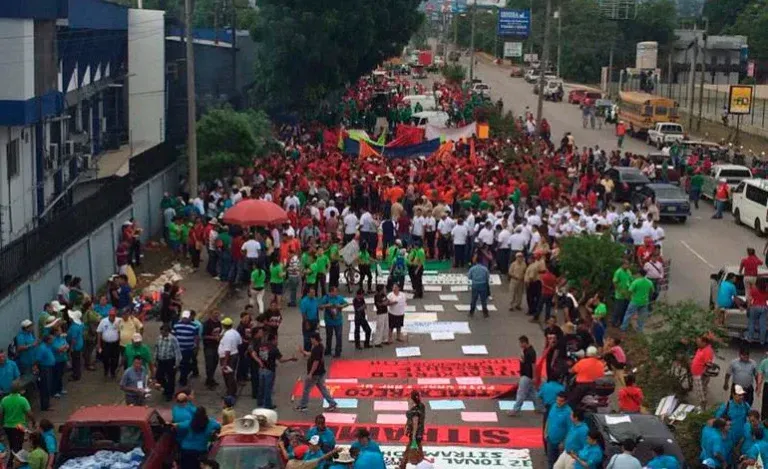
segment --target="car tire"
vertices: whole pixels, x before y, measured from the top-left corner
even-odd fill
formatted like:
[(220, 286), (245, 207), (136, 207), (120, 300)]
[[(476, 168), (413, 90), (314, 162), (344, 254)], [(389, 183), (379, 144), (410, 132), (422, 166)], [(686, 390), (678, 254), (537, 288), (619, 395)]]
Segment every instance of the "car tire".
[(685, 224), (687, 221), (688, 217), (679, 217), (678, 219), (681, 224)]
[(734, 220), (735, 224), (740, 225), (742, 224), (740, 216), (740, 211), (738, 208), (733, 212)]
[(754, 228), (756, 233), (759, 237), (763, 237), (764, 235), (763, 231), (762, 230), (761, 224), (759, 219), (755, 219), (755, 221)]

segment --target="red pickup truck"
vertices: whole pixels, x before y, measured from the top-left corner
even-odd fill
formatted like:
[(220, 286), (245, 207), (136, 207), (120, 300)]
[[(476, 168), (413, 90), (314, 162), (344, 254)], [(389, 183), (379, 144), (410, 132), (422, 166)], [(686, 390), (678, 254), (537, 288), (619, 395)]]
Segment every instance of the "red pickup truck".
[(100, 450), (127, 452), (141, 446), (145, 456), (142, 469), (164, 469), (172, 467), (175, 442), (173, 427), (167, 423), (171, 419), (166, 419), (157, 410), (143, 406), (108, 405), (84, 407), (75, 411), (59, 429), (61, 434), (59, 452), (56, 462), (56, 468), (69, 459), (93, 455)]

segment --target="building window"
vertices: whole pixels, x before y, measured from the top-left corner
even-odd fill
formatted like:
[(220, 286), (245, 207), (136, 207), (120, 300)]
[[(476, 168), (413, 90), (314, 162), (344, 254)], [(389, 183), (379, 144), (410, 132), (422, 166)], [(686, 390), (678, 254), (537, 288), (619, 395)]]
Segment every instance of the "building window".
[(7, 163), (7, 173), (9, 181), (15, 178), (19, 175), (20, 165), (20, 158), (19, 154), (20, 150), (20, 141), (18, 138), (12, 140), (6, 145)]

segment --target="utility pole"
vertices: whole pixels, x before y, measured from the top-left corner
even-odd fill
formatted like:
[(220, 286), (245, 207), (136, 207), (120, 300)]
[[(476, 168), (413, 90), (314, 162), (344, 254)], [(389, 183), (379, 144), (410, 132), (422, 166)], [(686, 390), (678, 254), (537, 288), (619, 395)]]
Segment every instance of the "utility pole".
[(237, 58), (237, 9), (235, 4), (235, 0), (231, 0), (232, 14), (231, 22), (232, 40), (232, 91), (234, 95), (238, 95)]
[(541, 124), (543, 113), (543, 108), (545, 76), (546, 68), (548, 67), (550, 54), (549, 47), (550, 26), (552, 14), (552, 0), (547, 0), (545, 17), (544, 32), (543, 48), (538, 87), (539, 90), (538, 99), (536, 120), (537, 128), (537, 135), (540, 135), (541, 131)]
[(689, 91), (688, 115), (689, 115), (688, 127), (690, 130), (693, 126), (693, 108), (695, 99), (695, 75), (696, 65), (698, 58), (698, 39), (696, 35), (697, 29), (694, 23), (693, 50), (692, 59), (690, 64), (689, 79), (688, 87)]
[(196, 197), (198, 193), (198, 171), (196, 129), (196, 106), (195, 83), (194, 50), (194, 45), (192, 37), (192, 0), (185, 0), (186, 57), (187, 101), (187, 114), (188, 136), (187, 148), (188, 158), (188, 181), (190, 198)]
[[(532, 33), (533, 27), (533, 0), (530, 0), (530, 9), (529, 13), (530, 19), (530, 29)], [(529, 39), (529, 54), (533, 55), (533, 40), (530, 36)]]
[(703, 97), (705, 77), (706, 67), (706, 56), (708, 36), (708, 19), (704, 18), (705, 26), (704, 24), (703, 41), (703, 45), (701, 57), (701, 63), (702, 65), (701, 70), (699, 94), (698, 117), (696, 130), (700, 132), (702, 116), (703, 108)]
[(470, 84), (474, 78), (475, 47), (475, 40), (476, 18), (476, 11), (477, 7), (476, 3), (471, 5), (472, 10), (471, 13), (471, 27), (470, 50)]
[(562, 44), (561, 40), (562, 28), (562, 20), (561, 7), (558, 7), (558, 9), (555, 13), (555, 16), (558, 20), (558, 33), (557, 56), (557, 75), (559, 79), (561, 76), (561, 62)]

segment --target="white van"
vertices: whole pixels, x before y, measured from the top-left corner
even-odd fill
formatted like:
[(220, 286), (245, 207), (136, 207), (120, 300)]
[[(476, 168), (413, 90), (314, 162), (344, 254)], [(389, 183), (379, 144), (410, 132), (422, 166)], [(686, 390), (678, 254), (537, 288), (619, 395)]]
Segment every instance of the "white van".
[(760, 179), (745, 179), (740, 182), (735, 189), (732, 190), (732, 213), (737, 224), (744, 224), (754, 229), (760, 237), (768, 232), (768, 180)]
[(420, 103), (423, 111), (433, 111), (437, 110), (437, 104), (434, 95), (411, 95), (403, 97), (403, 103), (409, 105), (412, 111), (415, 107), (417, 103)]
[(414, 126), (424, 128), (428, 124), (440, 127), (445, 127), (450, 118), (450, 116), (445, 111), (424, 111), (412, 115), (412, 122)]

